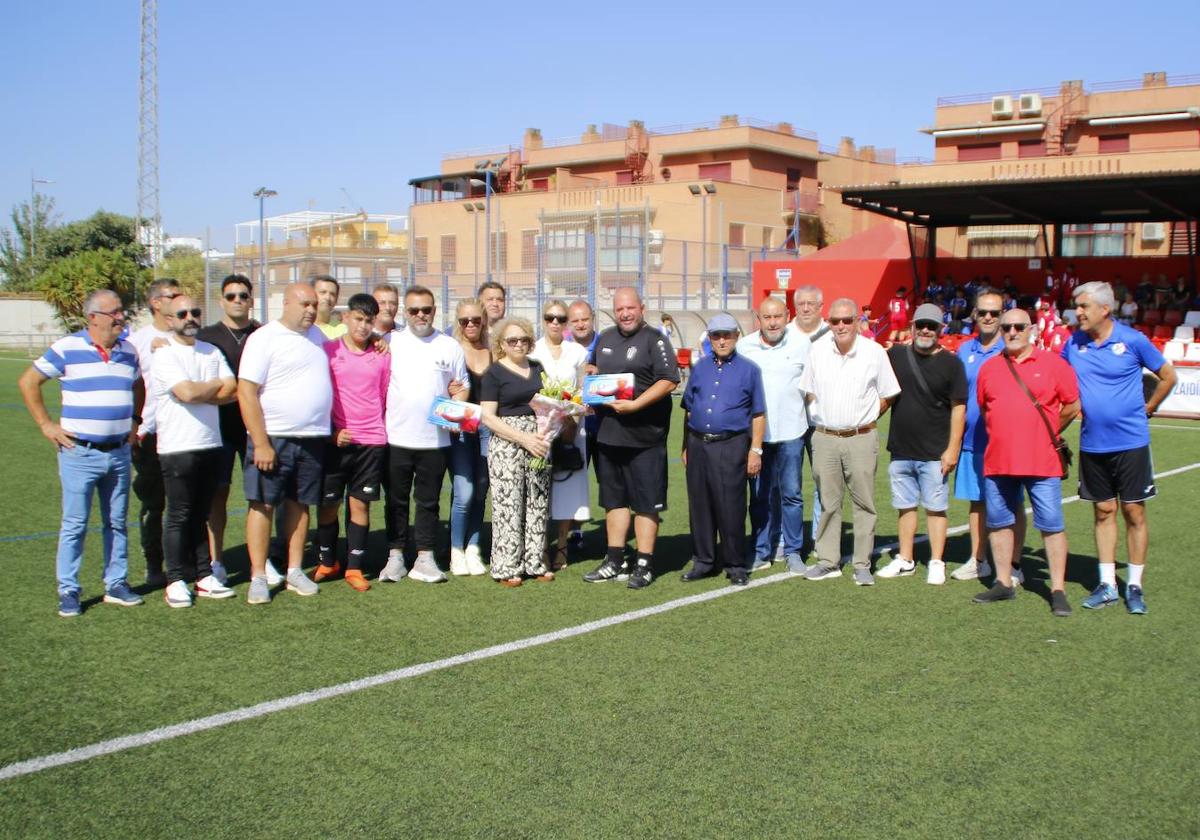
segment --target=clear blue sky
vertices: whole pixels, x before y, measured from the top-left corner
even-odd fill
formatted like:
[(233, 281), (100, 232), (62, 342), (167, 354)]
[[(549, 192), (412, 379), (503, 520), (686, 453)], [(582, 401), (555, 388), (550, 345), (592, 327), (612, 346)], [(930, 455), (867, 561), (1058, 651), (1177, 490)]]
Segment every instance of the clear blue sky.
[[(973, 2), (719, 3), (713, 11), (696, 2), (520, 3), (457, 3), (165, 2), (159, 10), (160, 185), (164, 226), (172, 235), (200, 235), (211, 225), (214, 246), (229, 247), (235, 223), (258, 216), (253, 190), (263, 184), (279, 192), (268, 213), (349, 206), (341, 187), (371, 212), (405, 212), (410, 196), (408, 178), (437, 172), (444, 151), (520, 142), (526, 126), (540, 127), (547, 139), (579, 134), (587, 123), (645, 121), (648, 127), (713, 120), (727, 112), (816, 130), (824, 146), (844, 135), (907, 155), (930, 155), (932, 142), (916, 129), (931, 122), (937, 96), (1047, 86), (1075, 77), (1090, 82), (1140, 78), (1141, 72), (1200, 73), (1200, 2), (1167, 0), (1153, 4), (1012, 2), (984, 12)], [(65, 221), (102, 208), (132, 214), (136, 205), (139, 2), (113, 2), (10, 3), (0, 15), (5, 31), (0, 90), (0, 211), (29, 198), (30, 172), (57, 182), (47, 188)]]

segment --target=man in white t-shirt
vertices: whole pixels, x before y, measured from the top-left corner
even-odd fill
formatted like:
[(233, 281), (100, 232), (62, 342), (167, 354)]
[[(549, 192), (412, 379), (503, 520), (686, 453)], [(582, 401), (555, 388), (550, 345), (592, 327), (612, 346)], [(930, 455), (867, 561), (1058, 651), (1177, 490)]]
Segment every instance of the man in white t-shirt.
[(415, 502), (414, 534), (417, 556), (409, 576), (416, 580), (433, 583), (447, 580), (436, 561), (435, 554), (441, 488), (446, 469), (445, 454), (449, 444), (449, 432), (427, 421), (434, 397), (449, 396), (454, 399), (467, 399), (469, 388), (465, 356), (458, 341), (433, 329), (437, 306), (432, 292), (423, 286), (411, 286), (405, 293), (404, 302), (407, 330), (390, 333), (393, 358), (386, 401), (386, 426), (389, 449), (388, 459), (390, 507), (393, 527), (388, 561), (378, 580), (396, 582), (406, 575), (402, 552), (407, 541), (410, 494)]
[(139, 421), (137, 440), (132, 449), (132, 462), (136, 472), (132, 488), (140, 503), (139, 518), (139, 537), (146, 565), (146, 585), (154, 590), (165, 586), (162, 527), (165, 498), (161, 466), (156, 451), (157, 438), (155, 416), (157, 403), (152, 397), (152, 362), (154, 349), (172, 337), (166, 315), (174, 305), (174, 299), (183, 294), (177, 281), (170, 278), (160, 278), (151, 284), (147, 293), (147, 303), (152, 315), (151, 322), (132, 332), (128, 339), (136, 350), (147, 397)]
[[(793, 297), (793, 304), (796, 314), (794, 319), (788, 323), (789, 334), (792, 340), (799, 339), (814, 343), (830, 335), (829, 327), (822, 318), (823, 291), (815, 285), (806, 285), (797, 289)], [(816, 492), (815, 477), (813, 482), (811, 523), (808, 544), (815, 545), (817, 527), (821, 514), (820, 495)], [(805, 407), (807, 427), (803, 440), (804, 452), (809, 461), (811, 475), (815, 476), (813, 469), (813, 425)]]
[(311, 284), (297, 283), (287, 287), (281, 319), (264, 326), (247, 338), (239, 369), (238, 397), (248, 436), (244, 483), (248, 507), (246, 535), (252, 578), (247, 600), (250, 604), (270, 603), (266, 569), (272, 514), (279, 505), (284, 506), (283, 538), (288, 546), (287, 590), (303, 595), (316, 595), (319, 587), (303, 573), (301, 566), (308, 527), (309, 505), (320, 505), (324, 449), (331, 432), (332, 387), (322, 332), (314, 324), (317, 311), (317, 296)]
[(193, 597), (187, 582), (195, 582), (195, 596), (219, 599), (234, 597), (234, 591), (224, 585), (212, 574), (210, 549), (206, 525), (219, 475), (223, 452), (218, 405), (236, 400), (236, 378), (218, 347), (196, 339), (202, 312), (188, 295), (174, 297), (166, 318), (173, 335), (167, 344), (153, 351), (152, 395), (156, 404), (157, 454), (162, 466), (166, 503), (163, 545), (168, 585), (163, 593), (168, 606), (175, 608), (191, 607)]

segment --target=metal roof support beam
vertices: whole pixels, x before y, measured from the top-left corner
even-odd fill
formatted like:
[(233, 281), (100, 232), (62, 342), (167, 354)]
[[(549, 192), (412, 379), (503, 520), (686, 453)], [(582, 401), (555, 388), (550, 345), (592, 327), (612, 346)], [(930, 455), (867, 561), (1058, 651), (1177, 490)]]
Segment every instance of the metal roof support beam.
[(975, 196), (978, 200), (988, 205), (1007, 212), (1011, 213), (1015, 216), (1029, 222), (1040, 224), (1045, 221), (1042, 217), (1028, 211), (1015, 206), (1007, 202), (1003, 202), (977, 192)]
[(930, 225), (926, 227), (927, 234), (926, 245), (926, 286), (933, 282), (936, 275), (936, 268), (937, 250), (936, 246), (937, 238), (937, 227)]
[(885, 216), (910, 224), (925, 225), (930, 222), (929, 217), (914, 213), (884, 206), (874, 202), (867, 202), (852, 196), (843, 196), (843, 203), (855, 208)]
[(1166, 201), (1150, 193), (1144, 189), (1138, 189), (1133, 192), (1137, 195), (1153, 205), (1170, 213), (1176, 215), (1182, 219), (1192, 219), (1191, 215)]
[(920, 286), (920, 277), (911, 224), (906, 224), (906, 233), (908, 241), (910, 253), (910, 260), (913, 278), (913, 299), (916, 300), (916, 293)]

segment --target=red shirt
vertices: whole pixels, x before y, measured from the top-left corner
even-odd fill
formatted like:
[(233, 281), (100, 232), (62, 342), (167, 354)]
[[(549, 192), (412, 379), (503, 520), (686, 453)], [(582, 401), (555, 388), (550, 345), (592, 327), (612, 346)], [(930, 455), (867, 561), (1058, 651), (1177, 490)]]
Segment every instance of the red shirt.
[(888, 302), (889, 318), (889, 327), (893, 330), (900, 330), (907, 326), (909, 318), (909, 304), (907, 299), (900, 297), (894, 297)]
[[(1009, 371), (1003, 352), (983, 364), (977, 380), (978, 401), (985, 418), (989, 441), (984, 455), (984, 472), (986, 476), (1005, 475), (1042, 477), (1061, 476), (1061, 466), (1052, 442), (1031, 401)], [(1052, 430), (1057, 431), (1060, 407), (1080, 399), (1075, 371), (1058, 355), (1036, 348), (1025, 360), (1015, 363), (1016, 371), (1037, 400)]]

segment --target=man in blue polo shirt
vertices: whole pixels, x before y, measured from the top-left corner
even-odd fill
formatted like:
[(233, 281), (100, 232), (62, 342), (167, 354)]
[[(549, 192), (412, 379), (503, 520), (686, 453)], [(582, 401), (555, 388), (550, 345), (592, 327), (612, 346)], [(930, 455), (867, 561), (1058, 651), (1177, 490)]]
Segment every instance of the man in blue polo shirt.
[[(21, 377), (18, 383), (25, 405), (42, 433), (57, 449), (62, 495), (62, 516), (56, 561), (60, 616), (71, 617), (81, 614), (79, 575), (93, 492), (99, 496), (104, 549), (104, 603), (135, 607), (143, 601), (127, 584), (128, 554), (126, 522), (131, 468), (131, 444), (144, 400), (144, 390), (135, 346), (120, 338), (127, 317), (117, 293), (99, 289), (85, 300), (86, 328), (56, 341)], [(62, 391), (62, 414), (57, 424), (49, 417), (40, 388), (51, 379), (60, 379)]]
[(745, 523), (747, 507), (747, 479), (760, 474), (765, 420), (765, 403), (762, 372), (757, 365), (735, 352), (740, 329), (735, 319), (727, 313), (719, 313), (708, 321), (707, 332), (713, 352), (697, 363), (684, 390), (681, 403), (685, 411), (684, 458), (694, 550), (692, 568), (682, 576), (688, 582), (711, 576), (723, 567), (732, 586), (745, 586), (748, 582)]
[[(1112, 318), (1116, 305), (1111, 286), (1102, 282), (1089, 282), (1076, 288), (1074, 302), (1080, 328), (1063, 348), (1062, 356), (1074, 367), (1079, 383), (1083, 414), (1080, 443), (1079, 496), (1094, 503), (1094, 516), (1100, 583), (1082, 604), (1085, 608), (1098, 609), (1118, 602), (1115, 568), (1118, 537), (1117, 509), (1118, 501), (1126, 524), (1126, 541), (1129, 559), (1126, 601), (1130, 614), (1146, 613), (1142, 582), (1148, 543), (1145, 501), (1156, 496), (1148, 420), (1176, 384), (1175, 370), (1144, 335)], [(1155, 373), (1160, 380), (1150, 398), (1145, 401), (1142, 380), (1143, 367)]]

